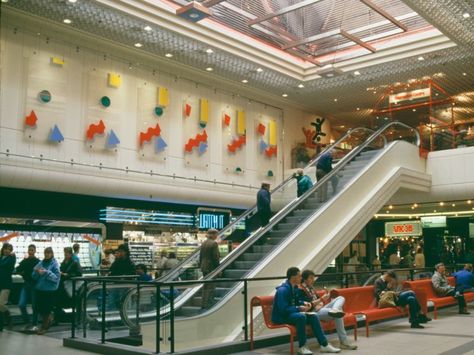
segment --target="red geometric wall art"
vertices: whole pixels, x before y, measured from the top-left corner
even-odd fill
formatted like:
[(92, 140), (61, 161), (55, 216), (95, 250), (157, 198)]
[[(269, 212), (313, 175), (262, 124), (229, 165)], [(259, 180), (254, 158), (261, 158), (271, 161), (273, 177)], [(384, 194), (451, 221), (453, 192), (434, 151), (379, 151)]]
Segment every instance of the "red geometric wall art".
[(246, 144), (246, 136), (244, 135), (240, 136), (238, 137), (240, 138), (234, 139), (233, 139), (232, 143), (227, 145), (227, 150), (232, 153), (235, 153), (237, 149), (239, 149), (244, 145)]
[(208, 138), (206, 130), (204, 130), (202, 134), (197, 134), (195, 138), (190, 138), (184, 147), (185, 152), (192, 153), (193, 148), (198, 148), (201, 142), (202, 143), (206, 143)]
[(157, 137), (161, 135), (161, 129), (159, 125), (157, 123), (155, 127), (149, 127), (146, 132), (140, 132), (139, 138), (139, 142), (140, 146), (142, 146), (144, 142), (150, 142), (153, 137)]
[(31, 127), (35, 127), (38, 119), (33, 109), (29, 115), (25, 117), (25, 125)]
[(95, 135), (98, 134), (102, 135), (105, 131), (105, 125), (101, 119), (98, 124), (90, 124), (86, 132), (86, 136), (87, 140), (93, 140)]

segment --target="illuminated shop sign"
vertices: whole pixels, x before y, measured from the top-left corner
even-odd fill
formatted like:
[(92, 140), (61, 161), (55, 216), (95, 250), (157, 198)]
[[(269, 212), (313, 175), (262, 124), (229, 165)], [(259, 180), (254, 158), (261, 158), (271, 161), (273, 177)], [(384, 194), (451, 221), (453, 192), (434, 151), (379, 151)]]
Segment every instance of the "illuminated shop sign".
[(389, 222), (385, 223), (385, 235), (390, 237), (417, 236), (422, 236), (422, 231), (421, 222), (417, 221), (411, 222), (413, 221), (405, 221), (407, 222), (401, 221), (403, 222)]
[(446, 216), (431, 216), (429, 217), (422, 217), (420, 218), (421, 222), (423, 228), (442, 228), (447, 226), (447, 220)]
[(426, 89), (422, 89), (410, 91), (389, 95), (389, 102), (393, 104), (396, 104), (403, 101), (409, 101), (423, 98), (431, 96), (431, 92), (430, 88), (424, 88)]
[(215, 229), (220, 230), (224, 228), (228, 224), (230, 219), (231, 211), (227, 210), (202, 209), (198, 209), (198, 214), (199, 228), (200, 230)]

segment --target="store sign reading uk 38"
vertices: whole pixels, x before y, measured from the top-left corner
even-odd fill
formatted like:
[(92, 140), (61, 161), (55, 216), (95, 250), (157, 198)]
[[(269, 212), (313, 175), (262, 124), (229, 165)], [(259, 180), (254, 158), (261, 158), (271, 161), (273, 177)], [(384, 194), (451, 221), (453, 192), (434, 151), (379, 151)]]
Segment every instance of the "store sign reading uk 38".
[(199, 230), (215, 229), (219, 230), (224, 228), (229, 222), (230, 218), (230, 211), (224, 210), (207, 210), (202, 209), (198, 210), (199, 222)]
[(401, 221), (403, 222), (389, 222), (385, 223), (385, 235), (390, 237), (405, 236), (422, 236), (422, 229), (420, 221), (405, 221), (407, 222)]

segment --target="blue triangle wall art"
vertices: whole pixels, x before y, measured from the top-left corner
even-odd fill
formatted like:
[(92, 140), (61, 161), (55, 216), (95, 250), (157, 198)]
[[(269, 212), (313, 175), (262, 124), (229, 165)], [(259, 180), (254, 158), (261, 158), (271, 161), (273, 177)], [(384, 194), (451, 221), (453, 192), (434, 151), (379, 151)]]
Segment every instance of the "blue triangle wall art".
[(167, 146), (167, 144), (161, 136), (158, 136), (155, 141), (155, 152), (158, 153), (164, 150)]
[(266, 150), (268, 146), (268, 144), (263, 141), (265, 140), (261, 139), (259, 143), (260, 152), (262, 152)]
[(56, 142), (58, 143), (65, 140), (62, 134), (57, 125), (53, 125), (55, 126), (52, 128), (49, 136), (48, 139), (51, 142)]
[(204, 142), (201, 142), (199, 145), (198, 149), (199, 155), (201, 155), (205, 153), (208, 147), (208, 144)]
[(108, 133), (106, 144), (108, 148), (115, 148), (119, 143), (120, 145), (120, 141), (114, 130), (110, 130), (109, 135)]

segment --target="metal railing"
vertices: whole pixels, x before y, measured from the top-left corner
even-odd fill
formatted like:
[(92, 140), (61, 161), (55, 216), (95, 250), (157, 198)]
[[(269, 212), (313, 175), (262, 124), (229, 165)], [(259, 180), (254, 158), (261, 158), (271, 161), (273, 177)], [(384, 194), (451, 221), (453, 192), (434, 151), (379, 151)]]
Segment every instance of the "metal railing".
[[(228, 278), (205, 280), (179, 281), (169, 281), (167, 282), (157, 281), (153, 283), (133, 280), (127, 280), (124, 278), (137, 278), (136, 274), (131, 276), (102, 277), (76, 278), (72, 279), (73, 285), (73, 302), (71, 326), (71, 338), (76, 338), (76, 326), (77, 304), (85, 304), (85, 300), (77, 301), (80, 296), (75, 283), (82, 282), (84, 283), (82, 287), (87, 287), (87, 283), (95, 283), (99, 285), (103, 296), (112, 285), (122, 285), (125, 287), (133, 287), (139, 290), (150, 289), (154, 290), (157, 296), (155, 306), (158, 311), (161, 307), (161, 297), (157, 297), (162, 294), (163, 290), (168, 289), (170, 297), (168, 306), (170, 311), (166, 320), (169, 322), (169, 330), (170, 332), (168, 340), (170, 344), (169, 349), (171, 354), (176, 351), (176, 341), (174, 327), (176, 320), (176, 314), (175, 301), (173, 296), (176, 290), (184, 287), (197, 285), (214, 284), (225, 282), (243, 283), (243, 292), (242, 290), (243, 304), (242, 315), (243, 325), (242, 329), (244, 342), (249, 340), (249, 301), (248, 296), (249, 284), (266, 281), (277, 281), (286, 280), (285, 276), (250, 278)], [(382, 275), (385, 271), (391, 270), (407, 276), (407, 280), (415, 280), (417, 275), (430, 277), (430, 273), (434, 271), (433, 267), (425, 268), (412, 268), (388, 269), (343, 273), (320, 274), (316, 275), (316, 284), (338, 285), (342, 288), (349, 288), (348, 280), (350, 276), (369, 275), (373, 277), (378, 275)], [(106, 298), (102, 297), (100, 305), (101, 309), (100, 316), (100, 343), (105, 345), (107, 332), (106, 315), (107, 311), (106, 302)], [(155, 353), (161, 353), (161, 323), (162, 319), (159, 312), (156, 312), (155, 319)], [(137, 299), (136, 320), (138, 329), (140, 320), (139, 313), (140, 297), (141, 293), (137, 292)], [(87, 325), (82, 323), (83, 332), (82, 337), (87, 339)], [(456, 270), (456, 265), (447, 265), (446, 270)], [(322, 283), (319, 279), (323, 279)]]

